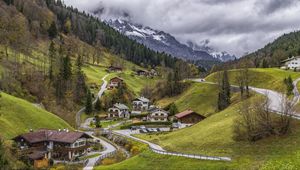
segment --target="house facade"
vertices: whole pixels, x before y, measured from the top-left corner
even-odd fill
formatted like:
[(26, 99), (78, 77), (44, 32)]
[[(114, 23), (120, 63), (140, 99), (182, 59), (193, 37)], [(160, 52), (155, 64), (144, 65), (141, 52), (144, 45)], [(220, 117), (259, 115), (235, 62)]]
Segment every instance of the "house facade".
[(124, 118), (128, 119), (130, 118), (130, 114), (129, 109), (126, 105), (119, 103), (115, 103), (113, 107), (108, 109), (108, 117), (109, 119), (120, 118)]
[(147, 111), (149, 109), (150, 101), (150, 100), (144, 97), (139, 97), (141, 98), (137, 98), (133, 100), (132, 105), (133, 107), (132, 114), (141, 114), (141, 112)]
[(294, 57), (294, 56), (292, 57), (287, 59), (283, 61), (282, 62), (283, 66), (280, 68), (285, 69), (300, 69), (300, 56)]
[(118, 77), (113, 77), (115, 78), (110, 79), (108, 87), (110, 89), (117, 88), (125, 81), (123, 79)]
[(206, 118), (206, 117), (199, 114), (191, 110), (187, 110), (185, 111), (184, 111), (175, 115), (175, 117), (178, 121), (179, 123), (184, 124), (188, 124), (192, 125), (197, 123), (201, 121)]
[(148, 114), (147, 120), (148, 118), (148, 121), (153, 122), (167, 122), (168, 120), (168, 114), (170, 114), (166, 111), (161, 109), (156, 109), (152, 111)]
[(26, 133), (13, 138), (16, 143), (21, 153), (29, 158), (33, 163), (35, 167), (47, 166), (48, 161), (46, 160), (52, 159), (59, 160), (72, 161), (78, 157), (86, 154), (88, 149), (90, 145), (89, 144), (92, 139), (92, 137), (82, 132), (71, 132), (67, 130), (51, 130), (44, 129), (33, 132)]
[(107, 70), (109, 71), (107, 72), (122, 72), (123, 70), (121, 67), (111, 66), (110, 67), (109, 66)]

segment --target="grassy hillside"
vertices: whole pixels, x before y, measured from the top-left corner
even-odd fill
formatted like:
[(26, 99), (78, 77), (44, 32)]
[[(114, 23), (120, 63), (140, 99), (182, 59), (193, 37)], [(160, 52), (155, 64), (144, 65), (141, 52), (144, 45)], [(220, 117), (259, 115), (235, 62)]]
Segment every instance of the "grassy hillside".
[(221, 169), (225, 169), (230, 166), (227, 162), (223, 162), (203, 161), (173, 156), (169, 156), (156, 154), (148, 150), (134, 157), (113, 165), (107, 166), (99, 166), (94, 169), (99, 170), (175, 170), (179, 169), (196, 170), (204, 169), (206, 170), (210, 169), (214, 170)]
[(172, 98), (165, 98), (157, 102), (160, 106), (164, 107), (168, 105), (173, 102), (175, 103), (178, 108), (179, 111), (183, 111), (187, 109), (191, 109), (195, 111), (200, 114), (202, 114), (206, 116), (210, 115), (215, 112), (216, 108), (217, 100), (217, 86), (215, 85), (205, 84), (193, 83), (189, 89), (184, 92), (180, 95)]
[(31, 103), (26, 101), (9, 95), (1, 92), (0, 105), (0, 135), (6, 139), (9, 139), (17, 135), (22, 133), (27, 132), (31, 129), (48, 128), (53, 129), (66, 128), (73, 129), (67, 123), (58, 117), (42, 109), (38, 108)]
[[(241, 103), (239, 102), (234, 104), (227, 109), (213, 115), (201, 122), (189, 128), (166, 134), (154, 135), (140, 135), (138, 136), (161, 145), (168, 150), (187, 153), (198, 154), (203, 154), (215, 156), (230, 156), (234, 160), (230, 163), (221, 165), (221, 169), (227, 168), (232, 169), (259, 169), (263, 168), (268, 169), (280, 169), (284, 167), (284, 162), (290, 159), (288, 162), (288, 166), (295, 170), (300, 161), (295, 158), (291, 158), (291, 155), (299, 156), (300, 146), (296, 144), (300, 142), (300, 129), (299, 131), (300, 122), (295, 121), (292, 129), (292, 133), (286, 136), (267, 138), (254, 143), (244, 142), (237, 142), (232, 139), (233, 133), (233, 123), (238, 114), (237, 111)], [(251, 100), (257, 100), (260, 96), (254, 96)], [(202, 168), (206, 169), (204, 163)]]
[[(300, 74), (296, 72), (283, 70), (274, 68), (271, 68), (267, 69), (249, 69), (249, 73), (250, 85), (256, 87), (270, 89), (278, 91), (286, 90), (283, 82), (284, 78), (288, 77), (289, 75), (294, 79), (299, 78)], [(227, 73), (229, 73), (229, 77), (231, 85), (232, 84), (238, 84), (236, 76), (237, 77), (239, 70), (231, 70)], [(216, 82), (217, 82), (217, 74), (219, 73), (213, 73), (206, 78), (207, 81)]]

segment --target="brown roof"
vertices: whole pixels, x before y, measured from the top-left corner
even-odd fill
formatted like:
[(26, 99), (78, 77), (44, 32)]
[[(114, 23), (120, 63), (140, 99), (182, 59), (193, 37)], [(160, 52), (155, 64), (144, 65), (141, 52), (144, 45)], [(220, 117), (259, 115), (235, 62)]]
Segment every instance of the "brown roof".
[(13, 139), (24, 138), (27, 142), (31, 143), (35, 143), (47, 141), (52, 141), (66, 143), (72, 143), (82, 137), (91, 138), (90, 136), (82, 132), (69, 132), (65, 131), (49, 130), (39, 130), (37, 131), (24, 134), (23, 134)]
[(44, 158), (46, 153), (48, 152), (45, 151), (35, 151), (33, 152), (29, 154), (28, 153), (28, 157), (32, 160), (39, 160)]
[(192, 110), (189, 109), (189, 110), (184, 111), (175, 115), (175, 117), (179, 119), (187, 116), (193, 114), (195, 114), (202, 117), (203, 118), (205, 118), (205, 116), (203, 116), (197, 113)]
[(110, 80), (111, 81), (119, 81), (117, 82), (122, 81), (123, 81), (123, 79), (119, 77), (115, 77)]

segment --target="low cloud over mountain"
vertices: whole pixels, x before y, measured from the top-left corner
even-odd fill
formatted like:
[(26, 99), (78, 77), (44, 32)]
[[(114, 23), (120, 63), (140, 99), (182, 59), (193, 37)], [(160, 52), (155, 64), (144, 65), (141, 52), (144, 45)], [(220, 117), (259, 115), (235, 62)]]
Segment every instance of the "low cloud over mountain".
[(191, 41), (195, 44), (201, 44), (205, 41), (208, 40), (210, 46), (219, 51), (226, 51), (241, 57), (246, 52), (253, 51), (267, 43), (273, 40), (281, 34), (300, 29), (299, 15), (300, 11), (300, 1), (296, 0), (201, 0), (153, 0), (149, 1), (141, 0), (107, 0), (64, 0), (68, 5), (72, 5), (82, 10), (91, 11), (99, 10), (104, 19), (115, 19), (121, 16), (126, 19), (138, 23), (149, 26), (155, 29), (162, 30), (173, 35), (183, 43)]

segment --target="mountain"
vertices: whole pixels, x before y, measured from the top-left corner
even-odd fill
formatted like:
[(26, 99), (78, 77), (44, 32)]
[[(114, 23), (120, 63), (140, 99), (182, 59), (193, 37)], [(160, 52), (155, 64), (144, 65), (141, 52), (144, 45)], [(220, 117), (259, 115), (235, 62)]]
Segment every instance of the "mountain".
[(160, 52), (164, 52), (176, 57), (187, 60), (196, 61), (208, 61), (223, 62), (235, 59), (235, 57), (225, 52), (218, 52), (209, 47), (205, 46), (201, 46), (190, 43), (192, 42), (187, 42), (187, 44), (183, 44), (179, 42), (176, 38), (169, 34), (162, 31), (157, 30), (137, 24), (134, 24), (128, 21), (118, 19), (116, 20), (111, 20), (107, 21), (107, 23), (121, 33), (152, 49)]
[(218, 70), (226, 68), (229, 69), (237, 68), (245, 66), (250, 67), (260, 68), (277, 67), (281, 66), (281, 61), (293, 56), (297, 56), (300, 55), (300, 31), (296, 31), (286, 34), (282, 35), (272, 42), (269, 43), (262, 48), (239, 59), (225, 63), (224, 63), (216, 68)]

